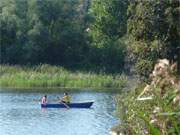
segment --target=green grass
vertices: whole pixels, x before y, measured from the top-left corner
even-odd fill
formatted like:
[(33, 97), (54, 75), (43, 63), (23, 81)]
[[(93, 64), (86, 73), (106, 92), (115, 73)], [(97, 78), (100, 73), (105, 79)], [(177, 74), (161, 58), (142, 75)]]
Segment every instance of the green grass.
[(45, 64), (44, 65), (40, 65), (32, 67), (21, 66), (17, 66), (1, 65), (0, 68), (0, 86), (3, 87), (29, 88), (34, 87), (59, 87), (80, 88), (122, 88), (126, 86), (127, 80), (126, 76), (122, 75), (115, 75), (117, 76), (112, 75), (108, 75), (104, 73), (96, 74), (97, 73), (86, 72), (82, 72), (76, 71), (78, 72), (72, 72), (58, 66), (52, 66)]
[[(126, 93), (122, 94), (117, 97), (117, 114), (120, 118), (122, 122), (118, 127), (117, 125), (116, 130), (124, 128), (130, 130), (127, 132), (129, 132), (134, 135), (145, 135), (147, 134), (158, 135), (180, 134), (180, 113), (179, 104), (174, 104), (172, 100), (176, 95), (176, 94), (180, 92), (179, 90), (172, 88), (168, 88), (166, 93), (163, 97), (158, 93), (160, 93), (158, 89), (159, 88), (154, 89), (152, 93), (154, 94), (153, 100), (149, 100), (141, 101), (136, 100), (138, 96), (142, 91), (144, 87), (143, 88), (143, 85), (137, 88)], [(160, 108), (160, 112), (156, 114), (157, 113), (153, 113), (153, 111), (155, 107), (159, 107)], [(151, 123), (152, 116), (156, 118), (157, 121), (155, 125)]]

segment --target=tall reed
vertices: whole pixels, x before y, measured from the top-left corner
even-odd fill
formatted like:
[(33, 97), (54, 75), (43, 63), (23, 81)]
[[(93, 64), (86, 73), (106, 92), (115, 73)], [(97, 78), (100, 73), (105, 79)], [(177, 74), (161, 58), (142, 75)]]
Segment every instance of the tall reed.
[(125, 75), (119, 75), (113, 76), (115, 75), (109, 75), (102, 73), (99, 74), (90, 72), (81, 72), (77, 71), (75, 72), (69, 71), (59, 66), (53, 66), (45, 64), (44, 65), (40, 65), (32, 67), (28, 67), (24, 66), (24, 67), (17, 66), (1, 65), (0, 70), (0, 86), (3, 87), (55, 87), (69, 87), (76, 88), (93, 87), (100, 88), (98, 87), (113, 88), (121, 88), (125, 86), (127, 81), (127, 79)]

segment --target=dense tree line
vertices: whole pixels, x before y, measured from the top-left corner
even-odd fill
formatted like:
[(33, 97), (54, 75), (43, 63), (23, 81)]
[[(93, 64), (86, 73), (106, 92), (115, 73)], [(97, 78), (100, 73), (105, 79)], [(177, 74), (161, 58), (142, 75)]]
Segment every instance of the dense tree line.
[[(1, 8), (0, 18), (1, 26), (1, 58), (0, 56), (1, 63), (18, 64), (37, 64), (41, 63), (56, 64), (67, 67), (74, 68), (88, 68), (99, 71), (101, 70), (111, 72), (120, 71), (123, 67), (123, 60), (124, 54), (122, 54), (121, 46), (115, 47), (119, 44), (117, 39), (123, 35), (125, 30), (121, 31), (121, 30), (126, 24), (122, 23), (125, 19), (123, 21), (117, 19), (124, 14), (121, 8), (121, 3), (112, 0), (108, 3), (104, 1), (76, 0), (11, 0), (1, 0), (0, 8)], [(99, 21), (98, 17), (102, 18), (109, 19), (106, 24), (101, 27), (105, 28), (96, 28), (93, 26), (103, 24), (103, 20)], [(106, 6), (104, 10), (108, 15), (93, 14), (99, 12), (96, 6), (99, 6), (100, 10)], [(99, 35), (97, 38), (93, 36), (97, 31), (102, 31), (102, 39)], [(97, 44), (103, 44), (100, 48), (93, 45), (97, 42), (101, 42)], [(115, 21), (111, 25), (111, 18)], [(113, 7), (110, 7), (112, 3)], [(120, 26), (117, 30), (116, 28)]]
[(72, 68), (80, 69), (78, 68), (91, 69), (96, 71), (115, 72), (120, 72), (123, 70), (125, 63), (125, 58), (133, 59), (137, 73), (146, 78), (151, 71), (154, 64), (158, 58), (167, 58), (171, 60), (180, 62), (179, 53), (180, 52), (179, 48), (179, 4), (178, 0), (168, 0), (164, 1), (160, 0), (153, 0), (149, 1), (139, 0), (0, 0), (0, 49), (1, 53), (0, 58), (0, 62), (6, 64), (29, 64), (31, 65), (43, 63), (59, 65)]
[(78, 7), (81, 1), (67, 0), (30, 0), (26, 1), (22, 0), (1, 0), (1, 12), (0, 16), (1, 28), (1, 63), (20, 64), (36, 64), (41, 63), (58, 64), (67, 65), (76, 63), (77, 64), (84, 59), (88, 46), (84, 29), (83, 18), (79, 16), (81, 12)]

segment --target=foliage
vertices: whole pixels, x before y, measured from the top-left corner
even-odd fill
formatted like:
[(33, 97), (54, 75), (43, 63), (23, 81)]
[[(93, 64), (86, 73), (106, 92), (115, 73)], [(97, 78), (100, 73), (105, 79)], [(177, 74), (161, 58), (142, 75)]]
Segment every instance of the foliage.
[[(125, 66), (125, 57), (131, 58), (132, 54), (136, 65), (138, 74), (147, 80), (148, 74), (158, 58), (167, 58), (173, 61), (177, 61), (179, 68), (179, 54), (180, 50), (179, 43), (179, 32), (178, 28), (179, 22), (178, 18), (179, 14), (179, 3), (175, 0), (169, 0), (163, 1), (159, 0), (143, 1), (121, 0), (123, 1), (111, 0), (49, 0), (0, 0), (0, 53), (0, 63), (8, 64), (33, 65), (44, 63), (58, 65), (69, 68), (80, 69), (91, 69), (95, 71), (117, 72), (121, 72)], [(144, 63), (148, 63), (147, 71), (138, 67)], [(123, 40), (125, 36), (127, 40)]]
[[(142, 59), (139, 61), (137, 61), (135, 68), (137, 74), (141, 76), (141, 79), (145, 81), (145, 79), (146, 81), (149, 76), (149, 73), (152, 71), (153, 67), (152, 68), (153, 62), (149, 60), (144, 59), (146, 60)], [(144, 78), (142, 78), (143, 75)]]
[[(56, 65), (60, 65), (67, 68), (76, 69), (91, 69), (95, 71), (120, 72), (122, 71), (124, 63), (125, 47), (123, 43), (118, 40), (126, 33), (126, 21), (127, 19), (126, 14), (127, 4), (128, 3), (114, 0), (108, 1), (92, 0), (94, 1), (86, 0), (23, 0), (6, 0), (8, 1), (0, 0), (1, 11), (0, 14), (0, 43), (1, 54), (0, 57), (0, 62), (6, 64), (34, 65), (44, 63)], [(99, 48), (99, 45), (104, 47)], [(106, 9), (103, 9), (104, 5)], [(89, 27), (91, 31), (88, 31)]]
[[(180, 113), (179, 106), (180, 108), (180, 81), (178, 77), (174, 72), (176, 72), (175, 64), (170, 64), (167, 59), (161, 59), (156, 63), (153, 71), (151, 75), (151, 82), (144, 87), (144, 86), (136, 88), (136, 89), (126, 93), (128, 95), (124, 95), (118, 98), (117, 101), (120, 107), (118, 110), (120, 110), (120, 115), (122, 115), (121, 119), (123, 119), (125, 124), (131, 129), (131, 133), (136, 134), (148, 135), (149, 134), (158, 135), (162, 134), (165, 135), (174, 134), (178, 134), (179, 132), (180, 121), (179, 117)], [(122, 111), (123, 108), (123, 113)]]
[[(169, 88), (169, 92), (165, 97), (161, 98), (159, 94), (158, 89), (154, 90), (155, 98), (156, 99), (150, 100), (140, 101), (136, 100), (138, 95), (139, 95), (142, 90), (143, 89), (139, 87), (139, 88), (130, 91), (125, 94), (123, 94), (119, 97), (117, 97), (118, 107), (118, 116), (121, 117), (121, 118), (123, 122), (121, 126), (126, 123), (126, 125), (132, 134), (139, 134), (143, 135), (147, 134), (151, 134), (155, 135), (162, 134), (166, 135), (167, 134), (176, 134), (180, 131), (178, 131), (180, 124), (179, 122), (178, 105), (173, 103), (171, 99), (173, 97), (177, 94), (176, 90), (171, 88)], [(156, 114), (153, 112), (155, 108), (159, 107), (161, 111), (166, 112), (168, 113), (166, 114), (170, 114), (174, 111), (174, 115), (161, 115), (161, 113)], [(158, 124), (152, 124), (153, 120)]]
[[(143, 1), (132, 1), (130, 0), (129, 3), (130, 3), (128, 7), (128, 21), (127, 25), (129, 38), (129, 51), (131, 51), (136, 59), (136, 64), (138, 68), (142, 63), (142, 61), (151, 61), (149, 64), (151, 63), (150, 67), (152, 67), (157, 60), (157, 59), (162, 58), (166, 58), (171, 60), (172, 61), (177, 61), (179, 66), (180, 55), (179, 54), (180, 50), (179, 49), (179, 44), (178, 39), (179, 41), (178, 19), (177, 19), (179, 15), (179, 6), (178, 1), (174, 0), (169, 0), (163, 1), (159, 0)], [(148, 78), (148, 74), (152, 68), (148, 68), (150, 69), (146, 73), (140, 74), (142, 76), (146, 78)], [(141, 73), (140, 69), (137, 74)], [(142, 72), (144, 72), (144, 69), (142, 69)]]
[[(147, 81), (156, 61), (161, 58), (166, 58), (173, 62), (177, 62), (178, 73), (180, 73), (180, 68), (179, 23), (180, 9), (178, 0), (82, 0), (0, 0), (0, 63), (14, 65), (28, 65), (26, 66), (12, 66), (2, 65), (0, 72), (0, 86), (23, 87), (115, 87), (122, 88), (126, 83), (126, 79), (119, 74), (107, 75), (104, 73), (121, 73), (129, 60), (135, 62), (135, 71), (140, 76), (143, 81)], [(146, 132), (154, 134), (159, 134), (158, 127), (148, 123), (150, 119), (154, 107), (158, 106), (165, 112), (176, 114), (180, 110), (176, 110), (177, 105), (173, 104), (170, 98), (176, 95), (174, 88), (168, 87), (169, 91), (165, 97), (156, 98), (151, 101), (137, 101), (136, 99), (142, 88), (131, 91), (119, 98), (118, 103), (122, 105), (119, 110), (123, 110), (125, 115), (121, 115), (125, 123), (132, 134), (146, 134)], [(179, 123), (175, 121), (177, 115), (173, 115), (168, 117), (159, 115), (158, 118), (161, 123), (165, 125), (160, 131), (164, 134), (174, 134), (178, 133)], [(152, 94), (159, 96), (159, 88), (156, 88)], [(79, 69), (90, 70), (94, 72), (78, 72)], [(70, 69), (77, 72), (73, 73), (61, 67)], [(168, 85), (164, 79), (162, 88)], [(59, 66), (51, 66), (46, 64), (57, 65)]]
[(3, 87), (20, 87), (24, 88), (33, 87), (61, 87), (82, 88), (122, 88), (126, 86), (127, 80), (126, 76), (122, 75), (108, 75), (104, 73), (98, 74), (97, 74), (90, 72), (78, 72), (80, 71), (73, 72), (66, 70), (63, 68), (58, 66), (42, 65), (34, 66), (30, 68), (31, 67), (21, 66), (15, 66), (1, 65), (0, 76), (0, 86)]
[(127, 1), (108, 0), (93, 0), (92, 4), (92, 8), (89, 11), (93, 19), (92, 24), (91, 22), (90, 27), (89, 34), (92, 39), (91, 45), (93, 48), (91, 53), (94, 55), (97, 55), (97, 57), (91, 57), (91, 61), (94, 61), (91, 63), (99, 63), (104, 70), (107, 71), (118, 71), (118, 70), (123, 68), (124, 66), (124, 60), (126, 48), (124, 43), (122, 41), (118, 41), (126, 34), (127, 14), (126, 16), (127, 8)]
[(87, 52), (88, 47), (86, 34), (83, 27), (87, 24), (82, 24), (83, 18), (82, 16), (80, 20), (80, 11), (79, 6), (83, 2), (79, 0), (75, 1), (69, 0), (55, 0), (51, 1), (47, 0), (42, 1), (38, 0), (30, 0), (26, 1), (14, 0), (6, 0), (8, 1), (1, 0), (1, 11), (0, 15), (1, 29), (1, 34), (0, 38), (1, 46), (1, 55), (0, 59), (1, 63), (20, 64), (36, 64), (41, 63), (60, 64), (66, 66), (71, 66), (74, 64), (78, 65), (80, 61), (83, 61)]

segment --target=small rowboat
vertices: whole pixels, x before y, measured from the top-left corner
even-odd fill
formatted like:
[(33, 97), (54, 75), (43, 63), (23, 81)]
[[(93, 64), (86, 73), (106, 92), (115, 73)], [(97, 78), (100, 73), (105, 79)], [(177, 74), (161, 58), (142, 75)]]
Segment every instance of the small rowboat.
[(65, 104), (61, 103), (51, 104), (41, 104), (41, 107), (44, 108), (68, 108), (66, 107), (71, 108), (90, 108), (94, 102), (84, 102), (82, 103), (69, 103)]

